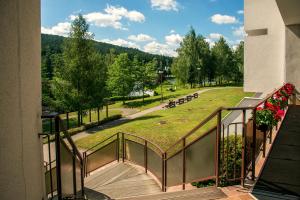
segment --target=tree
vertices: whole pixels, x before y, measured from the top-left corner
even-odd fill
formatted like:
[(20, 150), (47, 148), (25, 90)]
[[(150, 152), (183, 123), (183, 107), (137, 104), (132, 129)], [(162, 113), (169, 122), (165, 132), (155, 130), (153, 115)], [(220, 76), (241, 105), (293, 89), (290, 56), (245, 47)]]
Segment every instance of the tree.
[(104, 58), (99, 54), (96, 51), (92, 41), (93, 37), (88, 31), (89, 27), (82, 15), (79, 15), (72, 23), (69, 38), (64, 41), (63, 48), (63, 64), (59, 64), (55, 69), (55, 76), (53, 79), (52, 89), (55, 99), (57, 105), (61, 105), (60, 109), (67, 110), (78, 110), (78, 121), (80, 121), (80, 115), (82, 115), (82, 110), (94, 106), (98, 106), (102, 105), (105, 91), (105, 67)]
[(172, 66), (172, 72), (176, 77), (179, 82), (184, 83), (189, 83), (192, 88), (194, 83), (203, 83), (205, 79), (205, 74), (206, 68), (208, 68), (210, 56), (210, 52), (209, 45), (205, 40), (205, 39), (202, 35), (197, 36), (195, 31), (192, 27), (189, 32), (184, 38), (180, 45), (181, 46), (177, 49), (178, 57), (174, 59)]
[(137, 56), (134, 58), (133, 65), (135, 69), (134, 70), (134, 76), (136, 89), (140, 91), (141, 90), (142, 90), (143, 100), (144, 103), (145, 88), (154, 88), (157, 77), (156, 71), (157, 61), (158, 60), (154, 59), (152, 61), (145, 63), (144, 61), (141, 63), (138, 58)]
[(213, 48), (212, 49), (212, 53), (215, 60), (216, 70), (216, 74), (219, 80), (219, 84), (222, 84), (224, 79), (225, 80), (228, 81), (232, 80), (233, 76), (233, 75), (236, 71), (236, 68), (234, 64), (233, 58), (233, 54), (231, 49), (224, 38), (222, 36), (215, 44)]
[(241, 41), (234, 52), (234, 61), (238, 70), (238, 71), (235, 78), (236, 82), (241, 82), (243, 80), (244, 66), (244, 43), (245, 42)]
[[(117, 95), (125, 97), (126, 96), (134, 89), (134, 68), (128, 57), (128, 53), (123, 53), (118, 56), (117, 57), (114, 62), (108, 69), (108, 75), (107, 86), (109, 90), (113, 95)], [(125, 98), (123, 98), (123, 104), (125, 104)]]

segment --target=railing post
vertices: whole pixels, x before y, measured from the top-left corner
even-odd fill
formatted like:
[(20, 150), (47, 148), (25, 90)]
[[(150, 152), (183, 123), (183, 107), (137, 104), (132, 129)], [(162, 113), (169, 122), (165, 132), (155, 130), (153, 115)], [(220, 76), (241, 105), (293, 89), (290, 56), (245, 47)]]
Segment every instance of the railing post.
[(85, 165), (85, 161), (83, 160), (81, 160), (81, 167), (82, 165), (81, 170), (81, 194), (83, 198), (84, 196), (84, 175)]
[(76, 183), (76, 155), (74, 149), (72, 149), (72, 155), (73, 153), (72, 157), (72, 161), (73, 175), (73, 188), (74, 196), (76, 197), (77, 190)]
[(125, 142), (124, 133), (122, 133), (122, 160), (123, 164), (125, 160)]
[(265, 158), (266, 148), (266, 144), (267, 136), (266, 138), (267, 132), (268, 131), (264, 131), (263, 134), (263, 158)]
[(116, 148), (117, 155), (117, 159), (118, 163), (119, 161), (120, 157), (119, 159), (120, 155), (119, 149), (120, 143), (119, 137), (120, 139), (119, 135), (119, 131), (117, 134), (117, 148), (116, 146), (117, 150)]
[(253, 130), (252, 146), (252, 180), (255, 180), (255, 170), (256, 154), (256, 108), (254, 108), (253, 111), (253, 128), (252, 132)]
[(219, 173), (220, 157), (220, 143), (221, 127), (221, 123), (222, 111), (221, 108), (218, 112), (217, 117), (217, 125), (216, 142), (216, 149), (215, 166), (216, 182), (216, 187), (220, 186), (219, 185)]
[(57, 196), (58, 200), (62, 200), (62, 195), (61, 178), (61, 161), (60, 144), (60, 131), (59, 122), (59, 118), (57, 115), (55, 118), (55, 137), (56, 155), (56, 167), (57, 185)]
[(245, 155), (246, 139), (245, 125), (246, 111), (247, 110), (243, 109), (242, 122), (242, 164), (241, 169), (242, 167), (241, 172), (241, 184), (244, 188), (245, 176), (246, 167), (245, 160), (246, 156)]
[(163, 192), (166, 192), (167, 188), (167, 154), (166, 152), (162, 154), (162, 170), (163, 174), (162, 187)]
[(148, 165), (148, 153), (147, 146), (147, 142), (145, 139), (144, 153), (144, 161), (145, 169), (145, 173), (147, 173)]
[(186, 138), (183, 138), (183, 161), (182, 166), (183, 164), (183, 170), (182, 185), (182, 189), (185, 190), (186, 176), (186, 153), (185, 149), (186, 143)]

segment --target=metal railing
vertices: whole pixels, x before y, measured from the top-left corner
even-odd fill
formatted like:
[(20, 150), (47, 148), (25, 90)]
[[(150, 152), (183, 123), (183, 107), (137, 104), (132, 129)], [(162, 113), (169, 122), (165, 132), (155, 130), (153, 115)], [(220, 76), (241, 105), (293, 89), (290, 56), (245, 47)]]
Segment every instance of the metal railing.
[(49, 161), (45, 167), (45, 173), (46, 187), (48, 198), (50, 194), (50, 199), (56, 198), (60, 200), (68, 198), (79, 199), (84, 199), (84, 176), (83, 169), (84, 163), (81, 154), (70, 136), (66, 131), (58, 114), (49, 114), (47, 115), (43, 115), (42, 118), (54, 119), (55, 129), (55, 139), (54, 143), (55, 153), (55, 160), (52, 160), (50, 135), (45, 133), (39, 134), (47, 138), (48, 152)]
[[(78, 159), (79, 164), (81, 171), (81, 195), (84, 196), (83, 187), (83, 177), (85, 177), (97, 169), (115, 161), (131, 162), (137, 165), (144, 167), (146, 173), (151, 172), (157, 179), (161, 186), (162, 191), (167, 191), (168, 187), (180, 185), (185, 189), (186, 184), (202, 181), (210, 180), (214, 180), (216, 186), (221, 186), (225, 183), (235, 183), (240, 182), (243, 186), (247, 177), (255, 180), (255, 168), (260, 151), (265, 156), (267, 136), (272, 142), (272, 130), (265, 132), (260, 132), (256, 126), (256, 113), (257, 107), (267, 102), (275, 93), (282, 88), (279, 88), (252, 107), (221, 107), (216, 110), (166, 150), (161, 149), (159, 146), (143, 137), (127, 133), (120, 132), (110, 136), (84, 152), (83, 153), (83, 158), (69, 135), (66, 132), (66, 140), (71, 148), (70, 152), (73, 156), (73, 195), (77, 195), (76, 176), (75, 170), (74, 158)], [(56, 135), (55, 139), (56, 149), (56, 163), (57, 193), (59, 197), (63, 195), (61, 181), (62, 177), (61, 170), (61, 145), (57, 145), (62, 143), (64, 147), (68, 147), (61, 138), (59, 124), (60, 120), (58, 116), (55, 119), (55, 125)], [(221, 120), (230, 111), (239, 111), (241, 114), (237, 119), (230, 123)], [(291, 101), (295, 103), (295, 93)], [(51, 170), (51, 161), (49, 164)], [(50, 187), (52, 192), (53, 186)]]

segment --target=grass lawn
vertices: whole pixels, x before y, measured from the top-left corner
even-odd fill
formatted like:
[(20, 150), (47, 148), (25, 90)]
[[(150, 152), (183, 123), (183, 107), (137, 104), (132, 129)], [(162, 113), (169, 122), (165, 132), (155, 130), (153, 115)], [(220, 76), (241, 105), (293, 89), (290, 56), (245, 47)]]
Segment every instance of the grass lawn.
[[(253, 93), (244, 93), (242, 88), (227, 88), (225, 89), (220, 89), (208, 91), (200, 95), (200, 98), (196, 99), (175, 108), (157, 111), (141, 117), (124, 124), (98, 132), (92, 135), (82, 139), (76, 142), (80, 148), (89, 148), (113, 134), (120, 132), (130, 133), (144, 137), (155, 143), (165, 150), (174, 143), (182, 136), (188, 132), (216, 109), (221, 106), (234, 106), (244, 97), (253, 95)], [(216, 124), (212, 121), (211, 121), (192, 137), (194, 137), (203, 133)]]
[[(156, 96), (149, 97), (145, 98), (144, 103), (143, 103), (142, 99), (133, 100), (129, 101), (126, 101), (125, 105), (122, 104), (122, 102), (118, 102), (115, 104), (111, 105), (111, 108), (135, 108), (139, 110), (140, 111), (153, 107), (157, 106), (161, 104), (161, 91), (159, 86), (155, 91), (159, 94)], [(193, 89), (182, 87), (177, 87), (175, 92), (174, 90), (174, 92), (167, 90), (172, 86), (168, 85), (163, 85), (163, 96), (164, 102), (168, 102), (168, 100), (179, 98), (179, 97), (193, 93), (200, 90), (200, 88), (191, 88)]]

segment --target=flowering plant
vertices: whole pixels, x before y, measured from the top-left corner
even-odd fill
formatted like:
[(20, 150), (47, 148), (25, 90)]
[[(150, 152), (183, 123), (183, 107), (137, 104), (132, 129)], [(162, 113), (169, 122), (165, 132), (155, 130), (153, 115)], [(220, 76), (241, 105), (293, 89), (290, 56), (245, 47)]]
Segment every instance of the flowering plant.
[(285, 111), (284, 110), (288, 105), (288, 99), (293, 93), (295, 88), (293, 84), (287, 83), (271, 97), (264, 103), (258, 106), (257, 108), (256, 125), (257, 123), (259, 129), (263, 131), (266, 131), (277, 125), (284, 115)]

